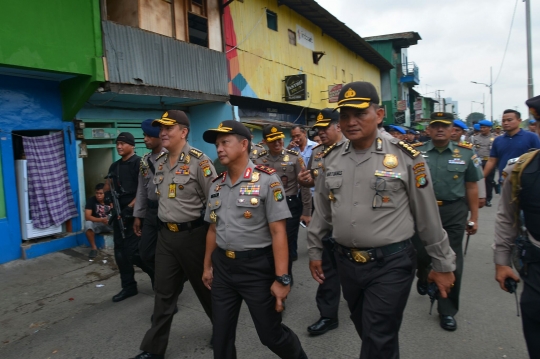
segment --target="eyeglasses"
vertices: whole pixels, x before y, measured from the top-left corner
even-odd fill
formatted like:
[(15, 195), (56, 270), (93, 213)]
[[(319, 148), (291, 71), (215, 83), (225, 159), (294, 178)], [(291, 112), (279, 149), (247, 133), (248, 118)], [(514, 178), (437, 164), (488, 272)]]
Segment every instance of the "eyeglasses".
[(386, 187), (386, 181), (382, 178), (378, 177), (376, 180), (375, 185), (375, 194), (373, 198), (372, 207), (374, 209), (382, 207), (383, 200), (383, 196), (378, 192), (380, 191), (384, 191)]

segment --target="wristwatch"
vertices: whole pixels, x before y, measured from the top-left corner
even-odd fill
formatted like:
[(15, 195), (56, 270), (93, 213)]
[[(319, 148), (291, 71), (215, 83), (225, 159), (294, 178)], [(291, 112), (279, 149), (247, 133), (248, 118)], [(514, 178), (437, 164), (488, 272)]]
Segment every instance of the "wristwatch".
[(285, 286), (289, 285), (291, 282), (291, 276), (288, 274), (284, 274), (281, 276), (276, 276), (275, 279), (276, 281)]
[(472, 228), (473, 226), (474, 228), (475, 222), (469, 221), (468, 223), (468, 227)]

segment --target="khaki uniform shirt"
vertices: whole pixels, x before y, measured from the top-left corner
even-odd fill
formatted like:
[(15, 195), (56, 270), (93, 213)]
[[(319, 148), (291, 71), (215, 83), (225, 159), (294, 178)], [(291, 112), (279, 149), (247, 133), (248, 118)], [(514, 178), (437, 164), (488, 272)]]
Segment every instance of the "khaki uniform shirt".
[(252, 144), (250, 153), (249, 157), (251, 161), (255, 161), (258, 157), (259, 153), (260, 153), (266, 150), (265, 147), (259, 144)]
[[(286, 196), (298, 196), (299, 186), (297, 178), (299, 173), (306, 168), (304, 161), (298, 152), (286, 149), (283, 149), (280, 155), (276, 158), (271, 156), (269, 151), (260, 152), (254, 163), (270, 167), (276, 170), (277, 174), (280, 178), (284, 188)], [(311, 198), (312, 198), (310, 189), (306, 187), (301, 187), (301, 191), (303, 206), (303, 210), (302, 215), (307, 216), (311, 216), (312, 202)]]
[(489, 160), (490, 153), (495, 136), (491, 134), (489, 136), (485, 136), (480, 134), (472, 137), (470, 142), (473, 144), (474, 148), (473, 148), (477, 155), (483, 160)]
[(479, 182), (483, 177), (481, 170), (481, 162), (477, 155), (465, 145), (457, 144), (454, 142), (450, 141), (447, 148), (441, 152), (433, 145), (432, 140), (414, 148), (421, 151), (426, 162), (428, 163), (433, 183), (434, 190), (437, 200), (446, 201), (453, 201), (466, 196), (465, 182)]
[[(164, 147), (161, 152), (157, 154), (151, 153), (152, 152), (146, 154), (141, 158), (136, 199), (133, 216), (139, 218), (144, 218), (146, 213), (147, 204), (147, 200), (156, 201), (158, 200), (156, 188), (153, 182), (154, 174), (157, 169), (156, 159), (157, 160), (168, 152)], [(153, 164), (154, 173), (150, 168), (149, 163)]]
[[(422, 156), (410, 146), (395, 138), (389, 139), (379, 134), (370, 149), (359, 159), (349, 141), (330, 149), (323, 158), (325, 170), (325, 185), (315, 190), (328, 199), (316, 207), (314, 216), (308, 228), (308, 251), (311, 260), (321, 260), (322, 238), (333, 228), (333, 236), (338, 243), (349, 248), (374, 248), (406, 240), (412, 237), (415, 232), (415, 221), (419, 235), (432, 261), (433, 270), (440, 272), (455, 271), (455, 254), (450, 247), (448, 237), (442, 226), (433, 190), (430, 173)], [(416, 157), (412, 158), (414, 152)]]
[(205, 154), (186, 143), (180, 155), (177, 163), (172, 166), (169, 165), (168, 154), (162, 157), (157, 163), (156, 173), (154, 179), (154, 183), (157, 187), (159, 202), (158, 216), (161, 221), (171, 223), (183, 223), (192, 221), (201, 217), (202, 211), (206, 206), (208, 193), (213, 179), (216, 175), (215, 169), (210, 159)]
[(291, 217), (285, 197), (284, 189), (275, 170), (268, 168), (256, 167), (250, 160), (242, 176), (233, 185), (227, 172), (215, 179), (208, 194), (208, 201), (205, 221), (216, 224), (216, 242), (219, 247), (225, 250), (238, 251), (243, 251), (267, 247), (272, 244), (272, 238), (268, 224)]

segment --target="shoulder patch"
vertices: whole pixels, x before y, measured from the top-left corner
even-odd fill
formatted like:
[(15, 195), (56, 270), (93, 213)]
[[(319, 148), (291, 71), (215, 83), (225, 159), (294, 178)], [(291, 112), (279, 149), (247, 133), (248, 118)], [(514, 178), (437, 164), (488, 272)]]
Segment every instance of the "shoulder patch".
[(276, 170), (270, 167), (261, 165), (258, 165), (254, 168), (262, 172), (270, 175), (276, 173)]
[(203, 156), (203, 152), (201, 152), (201, 151), (194, 148), (191, 148), (189, 152), (189, 154), (190, 154), (198, 159), (202, 157)]
[(259, 158), (263, 156), (267, 155), (268, 152), (265, 150), (260, 152), (259, 151), (258, 158)]
[(322, 156), (320, 157), (324, 158), (333, 150), (336, 148), (340, 147), (344, 142), (350, 143), (349, 141), (345, 141), (343, 142), (335, 143), (330, 146), (325, 150), (322, 152)]
[(421, 152), (415, 149), (410, 145), (404, 142), (405, 141), (400, 141), (398, 142), (391, 142), (393, 143), (404, 152), (409, 156), (414, 159), (415, 158), (421, 154)]
[(294, 155), (299, 156), (299, 152), (293, 150), (285, 149), (285, 151), (289, 153)]
[(221, 173), (217, 176), (217, 177), (212, 180), (212, 182), (214, 182), (221, 178), (223, 178), (223, 177), (226, 173), (226, 171), (225, 171)]
[(470, 149), (474, 148), (473, 147), (473, 145), (469, 143), (458, 143), (457, 146), (460, 147)]
[(417, 147), (423, 146), (425, 143), (423, 142), (419, 142), (409, 145), (414, 148)]

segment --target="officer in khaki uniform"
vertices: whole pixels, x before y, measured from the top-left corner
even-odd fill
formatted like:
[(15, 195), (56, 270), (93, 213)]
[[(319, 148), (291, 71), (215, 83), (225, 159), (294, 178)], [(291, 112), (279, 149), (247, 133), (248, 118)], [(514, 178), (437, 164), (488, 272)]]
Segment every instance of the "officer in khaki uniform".
[(414, 226), (416, 221), (421, 239), (432, 259), (433, 267), (430, 277), (438, 286), (442, 296), (446, 297), (454, 281), (455, 257), (439, 218), (430, 175), (421, 153), (403, 141), (383, 137), (377, 127), (384, 117), (384, 110), (379, 105), (379, 97), (374, 86), (367, 82), (354, 82), (343, 86), (339, 95), (340, 127), (348, 141), (328, 147), (323, 154), (323, 165), (325, 169), (325, 185), (315, 190), (327, 200), (316, 206), (312, 222), (308, 229), (308, 248), (312, 275), (316, 281), (323, 284), (325, 277), (321, 262), (322, 252), (322, 239), (332, 230), (337, 243), (335, 256), (344, 296), (348, 303), (352, 320), (362, 341), (360, 359), (399, 359), (399, 345), (398, 334), (416, 268), (416, 254), (410, 240), (414, 233)]
[[(499, 282), (501, 289), (507, 291), (505, 281), (508, 277), (520, 282), (512, 267), (512, 260), (523, 281), (523, 289), (520, 302), (524, 334), (530, 358), (540, 358), (540, 213), (540, 151), (536, 150), (528, 152), (516, 159), (510, 160), (503, 172), (505, 179), (503, 183), (495, 224), (494, 260), (496, 269), (495, 279)], [(540, 95), (526, 101), (531, 113), (536, 119), (540, 121)], [(540, 129), (536, 131), (540, 136)]]
[[(482, 162), (482, 168), (484, 168), (489, 159), (492, 146), (493, 142), (496, 137), (491, 132), (492, 126), (492, 122), (487, 120), (483, 120), (479, 122), (480, 128), (480, 134), (476, 135), (471, 138), (472, 145), (475, 152), (480, 158)], [(485, 178), (486, 192), (486, 206), (491, 208), (491, 202), (493, 195), (493, 190), (496, 184), (494, 180), (495, 172), (494, 168), (489, 175)]]
[(260, 144), (254, 144), (252, 143), (250, 152), (249, 157), (251, 161), (255, 161), (258, 157), (261, 152), (266, 151), (265, 147)]
[(282, 304), (290, 290), (291, 277), (288, 272), (288, 260), (285, 218), (291, 217), (285, 199), (285, 191), (275, 170), (265, 166), (256, 166), (249, 160), (250, 134), (244, 124), (231, 120), (222, 122), (218, 128), (208, 130), (202, 135), (205, 141), (216, 145), (219, 159), (229, 170), (215, 179), (209, 194), (205, 220), (211, 224), (207, 237), (207, 247), (204, 265), (203, 283), (211, 290), (214, 322), (214, 359), (236, 359), (235, 337), (238, 317), (242, 301), (246, 301), (261, 342), (281, 358), (298, 359), (307, 358), (296, 335), (282, 323), (281, 312), (283, 308)]
[[(322, 267), (325, 274), (325, 282), (319, 285), (316, 295), (316, 301), (320, 316), (318, 320), (307, 328), (308, 332), (312, 335), (318, 335), (323, 334), (330, 330), (337, 328), (339, 324), (338, 317), (338, 312), (341, 293), (341, 288), (333, 252), (335, 243), (330, 234), (327, 237), (323, 238)], [(346, 140), (343, 136), (339, 127), (339, 113), (330, 108), (325, 108), (319, 113), (313, 128), (321, 138), (322, 144), (314, 147), (306, 170), (299, 175), (299, 182), (302, 186), (318, 188), (324, 186), (325, 170), (323, 163), (322, 155), (327, 148), (336, 143), (339, 144)], [(327, 198), (322, 198), (318, 192), (313, 198), (315, 208), (320, 201), (327, 201)]]
[(260, 152), (254, 163), (270, 167), (276, 170), (285, 190), (286, 202), (293, 217), (287, 219), (287, 234), (289, 246), (289, 254), (291, 262), (290, 269), (292, 269), (292, 261), (296, 260), (298, 256), (297, 251), (297, 244), (300, 221), (304, 220), (308, 225), (311, 218), (312, 206), (312, 196), (309, 188), (301, 187), (301, 199), (299, 196), (299, 187), (297, 179), (300, 172), (307, 166), (298, 152), (283, 148), (283, 140), (285, 136), (280, 126), (268, 125), (263, 128), (263, 136), (265, 144), (268, 146), (269, 150)]
[[(457, 329), (457, 324), (454, 318), (459, 309), (459, 301), (460, 287), (463, 270), (463, 237), (466, 229), (468, 234), (475, 234), (478, 227), (478, 181), (482, 179), (481, 160), (474, 153), (471, 145), (460, 144), (450, 141), (454, 117), (452, 113), (436, 112), (431, 115), (431, 120), (428, 129), (432, 140), (414, 148), (422, 153), (424, 159), (429, 166), (438, 207), (438, 211), (444, 228), (448, 235), (451, 246), (456, 255), (455, 285), (447, 299), (438, 299), (438, 309), (441, 327), (446, 330), (452, 331)], [(426, 294), (427, 278), (430, 268), (430, 258), (417, 235), (413, 238), (418, 254), (418, 278), (417, 289), (420, 294)], [(470, 210), (470, 216), (467, 222), (467, 217)], [(416, 226), (422, 226), (418, 222)]]
[(143, 351), (135, 359), (163, 358), (167, 347), (171, 324), (178, 297), (182, 289), (184, 274), (188, 278), (203, 308), (211, 320), (212, 312), (210, 292), (201, 281), (206, 244), (205, 240), (208, 228), (204, 221), (204, 214), (212, 179), (216, 176), (214, 166), (207, 156), (187, 143), (190, 123), (184, 111), (172, 110), (163, 114), (161, 118), (154, 121), (152, 125), (161, 127), (160, 136), (169, 153), (158, 160), (154, 181), (159, 200), (158, 214), (160, 225), (156, 250), (155, 293), (155, 303), (152, 327), (148, 330), (140, 346)]

